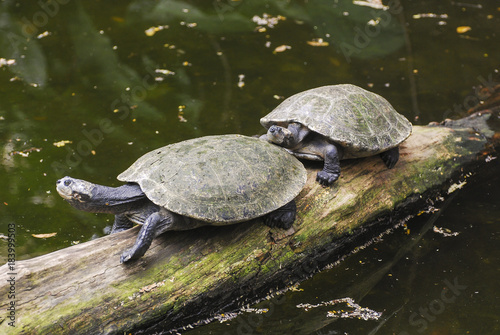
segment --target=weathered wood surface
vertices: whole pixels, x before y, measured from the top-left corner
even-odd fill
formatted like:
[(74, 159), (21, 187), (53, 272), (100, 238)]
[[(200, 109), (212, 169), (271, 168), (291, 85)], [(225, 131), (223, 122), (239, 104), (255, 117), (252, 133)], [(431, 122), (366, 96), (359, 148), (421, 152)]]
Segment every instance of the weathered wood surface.
[(426, 198), (448, 187), (452, 179), (487, 149), (485, 136), (492, 136), (485, 123), (487, 116), (475, 116), (460, 123), (453, 123), (458, 129), (439, 126), (415, 126), (411, 137), (402, 144), (400, 160), (394, 169), (388, 171), (378, 157), (343, 162), (342, 176), (333, 187), (323, 188), (314, 181), (317, 170), (310, 168), (307, 185), (297, 199), (298, 215), (294, 228), (286, 232), (270, 229), (257, 220), (226, 227), (207, 227), (185, 232), (172, 232), (158, 238), (143, 258), (133, 264), (121, 265), (118, 260), (122, 251), (133, 244), (138, 228), (84, 243), (15, 264), (15, 327), (9, 326), (8, 309), (11, 272), (6, 265), (0, 267), (0, 334), (119, 334), (158, 323), (166, 330), (175, 325), (208, 317), (229, 306), (235, 307), (238, 302), (254, 297), (276, 286), (283, 287), (294, 281), (302, 279), (318, 266), (345, 254), (360, 241), (372, 237), (378, 227), (392, 225), (405, 214), (404, 210), (414, 203), (422, 205)]

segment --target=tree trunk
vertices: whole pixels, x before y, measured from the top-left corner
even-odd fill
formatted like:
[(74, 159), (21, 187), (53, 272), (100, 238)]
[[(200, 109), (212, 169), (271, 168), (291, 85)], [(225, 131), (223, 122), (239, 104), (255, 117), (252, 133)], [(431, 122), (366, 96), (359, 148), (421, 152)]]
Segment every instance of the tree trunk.
[(119, 334), (136, 329), (168, 329), (212, 316), (223, 309), (227, 311), (257, 296), (263, 297), (271, 288), (283, 288), (308, 276), (319, 267), (335, 260), (387, 228), (391, 227), (423, 207), (427, 199), (434, 199), (437, 193), (445, 196), (461, 184), (452, 184), (479, 155), (488, 151), (487, 137), (494, 137), (486, 122), (491, 114), (483, 114), (438, 126), (415, 126), (412, 136), (400, 146), (400, 159), (394, 169), (388, 170), (379, 157), (342, 161), (342, 177), (330, 188), (321, 187), (315, 180), (319, 165), (309, 165), (307, 184), (297, 199), (298, 213), (294, 227), (287, 231), (268, 228), (258, 220), (224, 227), (206, 227), (186, 232), (169, 232), (157, 238), (144, 256), (132, 264), (119, 264), (120, 253), (134, 243), (138, 227), (31, 259), (0, 266), (0, 333), (13, 334)]

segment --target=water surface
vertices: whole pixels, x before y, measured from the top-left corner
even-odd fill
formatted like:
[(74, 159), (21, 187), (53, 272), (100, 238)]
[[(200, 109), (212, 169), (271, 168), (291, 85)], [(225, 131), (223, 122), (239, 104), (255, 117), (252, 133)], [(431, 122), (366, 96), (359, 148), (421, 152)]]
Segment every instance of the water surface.
[[(119, 1), (25, 2), (10, 0), (0, 2), (0, 128), (2, 155), (0, 170), (0, 231), (5, 236), (9, 223), (16, 226), (17, 260), (30, 258), (102, 236), (114, 217), (75, 211), (55, 193), (55, 180), (65, 175), (113, 186), (120, 184), (115, 177), (141, 155), (157, 147), (198, 136), (234, 133), (252, 135), (264, 132), (258, 121), (287, 96), (319, 85), (351, 83), (381, 94), (415, 124), (463, 116), (498, 80), (500, 10), (495, 2), (475, 1), (466, 3), (425, 1), (389, 1), (389, 9), (367, 7), (348, 1), (189, 1), (165, 0)], [(266, 322), (251, 327), (254, 334), (268, 330), (300, 329), (300, 333), (334, 334), (383, 333), (430, 333), (431, 329), (440, 334), (488, 333), (479, 329), (498, 330), (498, 297), (494, 278), (498, 275), (498, 163), (494, 160), (469, 180), (467, 186), (440, 212), (436, 224), (461, 234), (446, 238), (430, 230), (400, 258), (396, 258), (430, 218), (424, 215), (407, 224), (417, 227), (408, 236), (401, 230), (299, 286), (302, 291), (290, 292), (271, 314), (259, 315)], [(306, 310), (295, 307), (300, 303), (314, 304), (350, 296), (361, 306), (383, 313), (379, 320), (331, 319), (325, 312), (341, 308), (333, 305)], [(413, 313), (439, 299), (446, 282), (456, 280), (467, 287), (432, 320), (412, 318)], [(237, 332), (244, 315), (226, 324), (213, 324), (196, 332)], [(6, 240), (0, 238), (0, 260), (7, 260)], [(386, 266), (387, 270), (375, 276), (377, 269)]]

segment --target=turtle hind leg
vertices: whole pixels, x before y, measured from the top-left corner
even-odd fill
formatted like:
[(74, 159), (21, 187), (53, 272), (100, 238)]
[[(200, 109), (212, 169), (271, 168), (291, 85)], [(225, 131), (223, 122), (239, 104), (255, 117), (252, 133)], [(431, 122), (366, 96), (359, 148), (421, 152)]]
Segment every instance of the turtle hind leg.
[(276, 227), (284, 229), (289, 229), (292, 225), (295, 220), (296, 212), (296, 205), (294, 199), (292, 201), (272, 212), (268, 214), (264, 217), (264, 222), (267, 226), (271, 227)]
[(387, 168), (392, 169), (395, 165), (397, 162), (399, 158), (399, 147), (395, 147), (387, 151), (380, 153), (380, 156), (383, 161), (387, 167)]

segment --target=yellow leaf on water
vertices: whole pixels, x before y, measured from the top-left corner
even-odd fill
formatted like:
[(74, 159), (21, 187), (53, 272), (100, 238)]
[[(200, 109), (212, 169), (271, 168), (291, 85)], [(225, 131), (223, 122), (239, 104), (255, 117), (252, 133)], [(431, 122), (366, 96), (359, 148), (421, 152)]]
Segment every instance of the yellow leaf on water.
[(312, 46), (328, 46), (329, 44), (329, 43), (325, 41), (321, 38), (317, 38), (319, 39), (314, 39), (310, 41), (307, 41), (307, 45), (308, 44)]
[(456, 28), (457, 32), (458, 33), (460, 34), (465, 33), (471, 30), (471, 27), (469, 26), (460, 26)]
[(55, 233), (38, 234), (32, 234), (33, 237), (42, 239), (43, 238), (48, 238), (53, 237), (57, 235), (57, 232), (53, 232)]
[(165, 26), (154, 26), (149, 28), (145, 30), (145, 34), (150, 37), (155, 35), (156, 33), (156, 32), (160, 31), (164, 29), (168, 29), (170, 27), (167, 25), (163, 25)]
[(69, 140), (64, 140), (57, 142), (53, 143), (54, 146), (58, 147), (62, 147), (66, 145), (66, 144), (70, 144), (73, 142)]
[(274, 53), (283, 52), (289, 49), (291, 49), (291, 46), (286, 45), (282, 45), (277, 47), (276, 47), (273, 52)]

